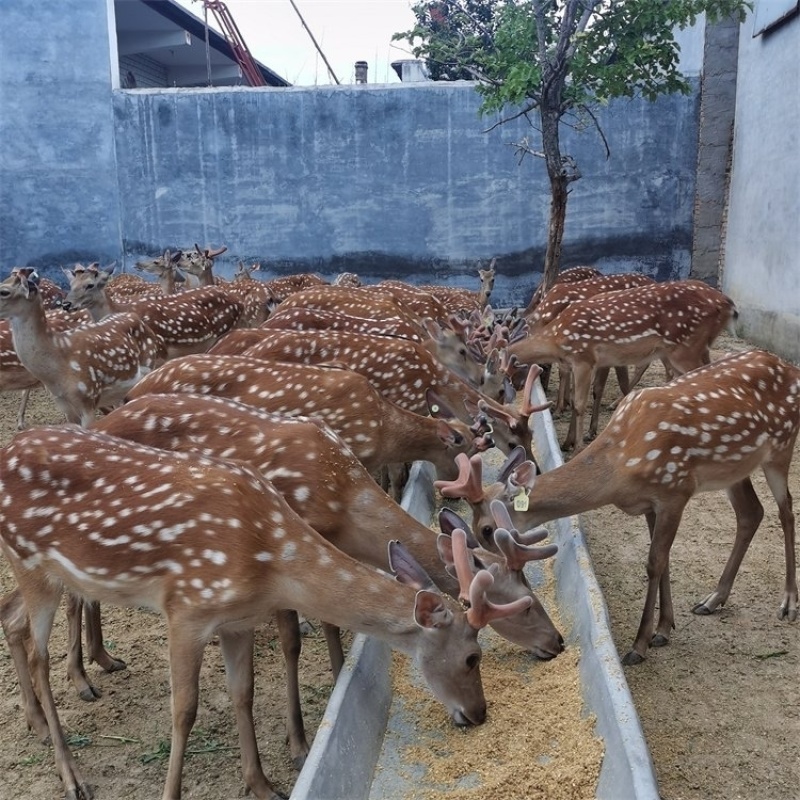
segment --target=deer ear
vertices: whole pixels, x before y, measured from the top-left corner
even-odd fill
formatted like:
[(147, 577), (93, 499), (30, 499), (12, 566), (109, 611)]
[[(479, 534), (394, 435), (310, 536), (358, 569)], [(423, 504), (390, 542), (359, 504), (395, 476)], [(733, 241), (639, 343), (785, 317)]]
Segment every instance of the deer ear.
[(469, 526), (463, 518), (450, 508), (445, 507), (440, 510), (438, 519), (440, 530), (449, 537), (453, 530), (457, 528), (465, 531), (467, 539), (467, 546), (471, 549), (479, 546)]
[(430, 415), (440, 419), (454, 419), (455, 416), (451, 409), (447, 406), (433, 389), (429, 388), (426, 391), (426, 400)]
[(500, 469), (498, 474), (497, 481), (501, 483), (506, 483), (511, 473), (523, 464), (526, 460), (526, 453), (522, 446), (517, 445), (507, 457)]
[(452, 446), (454, 447), (463, 444), (464, 439), (462, 435), (456, 430), (444, 419), (439, 419), (437, 422), (437, 434), (441, 441), (447, 446)]
[(398, 581), (419, 590), (432, 590), (435, 594), (436, 590), (435, 584), (403, 544), (396, 540), (389, 542), (389, 565)]
[(441, 595), (436, 592), (423, 590), (418, 592), (415, 599), (414, 618), (419, 627), (430, 629), (440, 629), (450, 626), (453, 621), (453, 614), (446, 606)]

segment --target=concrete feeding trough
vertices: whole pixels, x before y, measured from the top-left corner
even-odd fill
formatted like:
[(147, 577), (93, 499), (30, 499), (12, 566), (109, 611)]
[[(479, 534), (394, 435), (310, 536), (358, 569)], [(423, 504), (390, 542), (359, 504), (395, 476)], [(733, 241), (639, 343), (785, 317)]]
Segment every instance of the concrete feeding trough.
[[(603, 738), (605, 751), (596, 793), (598, 800), (658, 800), (659, 794), (652, 761), (611, 634), (605, 603), (593, 572), (578, 517), (560, 519), (551, 524), (551, 539), (559, 545), (559, 553), (553, 564), (557, 603), (561, 609), (568, 609), (566, 640), (580, 648), (579, 671), (585, 708), (596, 717), (596, 734)], [(329, 701), (308, 758), (290, 797), (294, 800), (400, 800), (407, 796), (402, 786), (407, 785), (408, 765), (400, 765), (400, 753), (381, 750), (388, 726), (394, 741), (413, 740), (413, 720), (404, 720), (402, 708), (392, 705), (391, 654), (388, 645), (357, 635)], [(401, 505), (423, 523), (428, 524), (434, 512), (433, 472), (429, 464), (419, 462), (415, 464)], [(550, 412), (534, 414), (534, 441), (541, 468), (546, 471), (563, 464)], [(545, 403), (545, 396), (537, 382), (535, 403)]]

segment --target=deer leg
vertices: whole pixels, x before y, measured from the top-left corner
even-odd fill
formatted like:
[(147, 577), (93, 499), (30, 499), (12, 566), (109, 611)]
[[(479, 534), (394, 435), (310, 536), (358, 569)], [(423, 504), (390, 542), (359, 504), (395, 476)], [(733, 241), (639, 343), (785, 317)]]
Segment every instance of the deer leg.
[(390, 490), (389, 494), (395, 502), (400, 503), (402, 500), (403, 493), (409, 477), (410, 467), (407, 463), (394, 463), (387, 466)]
[(593, 397), (592, 410), (589, 427), (586, 438), (588, 442), (596, 437), (599, 418), (600, 409), (605, 388), (610, 371), (610, 367), (604, 367), (596, 369), (592, 389)]
[[(669, 644), (669, 638), (674, 627), (674, 610), (672, 600), (669, 570), (669, 551), (666, 563), (659, 582), (659, 617), (655, 632), (650, 641), (650, 647), (663, 647)], [(656, 514), (652, 511), (645, 512), (651, 543), (655, 527)]]
[(337, 680), (344, 662), (344, 655), (341, 641), (340, 630), (337, 626), (322, 622), (322, 629), (327, 644), (332, 673), (334, 680)]
[(638, 631), (632, 648), (621, 661), (625, 665), (633, 665), (641, 663), (645, 657), (652, 637), (656, 600), (662, 584), (662, 578), (668, 567), (670, 550), (679, 526), (684, 504), (678, 510), (662, 509), (654, 519), (650, 546), (647, 563), (648, 584), (644, 607)]
[(17, 430), (23, 430), (26, 426), (25, 417), (31, 389), (28, 388), (23, 390), (17, 417)]
[(199, 690), (199, 676), (205, 644), (188, 625), (183, 625), (170, 619), (168, 628), (172, 718), (172, 729), (170, 755), (162, 800), (180, 800), (181, 794), (182, 770), (189, 735), (196, 719)]
[(297, 612), (290, 610), (281, 610), (274, 613), (286, 668), (287, 686), (287, 732), (289, 749), (293, 765), (299, 770), (304, 764), (309, 751), (309, 745), (305, 733), (298, 679), (299, 659), (302, 645)]
[(254, 679), (253, 672), (254, 646), (254, 630), (233, 632), (222, 629), (219, 633), (220, 648), (225, 666), (227, 683), (235, 711), (241, 755), (242, 772), (245, 783), (259, 800), (276, 800), (282, 796), (277, 794), (269, 783), (262, 769), (254, 727), (253, 712)]
[(86, 632), (86, 639), (89, 661), (96, 663), (106, 672), (120, 671), (126, 668), (126, 663), (119, 659), (114, 658), (108, 653), (103, 644), (100, 605), (96, 602), (84, 602), (84, 613)]
[(49, 728), (56, 766), (62, 780), (65, 793), (65, 800), (91, 800), (94, 796), (92, 788), (85, 781), (67, 744), (57, 711), (50, 684), (48, 643), (55, 613), (60, 599), (61, 589), (47, 586), (43, 581), (24, 597), (28, 610), (32, 637), (29, 655), (29, 661), (34, 691), (39, 699)]
[(561, 414), (571, 405), (572, 374), (570, 368), (564, 364), (559, 364), (559, 383), (556, 404), (554, 409), (554, 413)]
[(779, 619), (787, 619), (792, 622), (797, 620), (799, 603), (798, 598), (798, 589), (796, 573), (795, 536), (795, 520), (791, 494), (788, 488), (787, 479), (792, 451), (789, 447), (786, 452), (786, 465), (770, 464), (763, 466), (764, 473), (779, 509), (779, 517), (784, 534), (784, 541), (786, 570), (784, 596), (778, 612)]
[(742, 561), (761, 522), (764, 514), (763, 506), (756, 495), (750, 477), (728, 488), (726, 493), (736, 515), (737, 528), (733, 547), (716, 589), (692, 609), (693, 613), (700, 615), (710, 615), (726, 602)]
[(31, 636), (26, 607), (20, 589), (15, 589), (4, 597), (0, 603), (0, 621), (17, 673), (23, 707), (29, 729), (33, 730), (42, 743), (49, 744), (50, 736), (48, 724), (41, 705), (33, 688), (29, 663), (28, 648), (31, 641)]
[(580, 362), (572, 365), (573, 395), (573, 410), (569, 429), (561, 450), (565, 451), (575, 448), (576, 453), (584, 446), (583, 435), (584, 419), (592, 381), (592, 367), (588, 364)]
[(86, 674), (83, 660), (82, 637), (82, 620), (83, 600), (68, 592), (66, 603), (66, 613), (68, 626), (67, 639), (67, 672), (70, 680), (75, 687), (82, 700), (92, 702), (101, 696), (101, 692), (90, 683)]

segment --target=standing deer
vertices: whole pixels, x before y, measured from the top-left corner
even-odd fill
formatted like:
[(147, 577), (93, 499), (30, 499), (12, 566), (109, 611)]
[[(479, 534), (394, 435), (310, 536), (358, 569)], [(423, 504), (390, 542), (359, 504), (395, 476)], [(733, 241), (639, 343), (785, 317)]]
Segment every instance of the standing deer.
[(574, 400), (571, 424), (562, 448), (566, 450), (583, 447), (584, 420), (593, 376), (597, 370), (607, 367), (648, 364), (658, 358), (668, 363), (677, 375), (709, 362), (710, 345), (724, 329), (730, 326), (737, 314), (733, 301), (722, 293), (702, 282), (689, 280), (663, 283), (655, 283), (600, 295), (572, 303), (542, 330), (508, 347), (508, 355), (530, 364), (545, 360), (567, 364), (572, 372), (574, 383)]
[(22, 365), (48, 389), (59, 409), (69, 421), (86, 426), (95, 416), (98, 409), (118, 404), (133, 385), (163, 359), (164, 351), (161, 342), (139, 317), (133, 314), (117, 314), (99, 323), (57, 332), (49, 327), (30, 268), (23, 268), (0, 283), (0, 319), (9, 319), (15, 349)]
[(413, 658), (429, 686), (459, 726), (483, 723), (487, 708), (481, 683), (478, 630), (492, 619), (518, 613), (532, 602), (527, 597), (500, 608), (487, 602), (484, 592), (494, 580), (487, 570), (467, 577), (470, 608), (466, 611), (439, 591), (400, 543), (391, 543), (389, 562), (399, 582), (341, 553), (299, 518), (271, 484), (244, 463), (164, 452), (79, 428), (61, 426), (24, 431), (0, 452), (1, 492), (6, 501), (0, 504), (0, 543), (14, 573), (29, 617), (32, 640), (28, 657), (33, 686), (48, 724), (57, 767), (68, 798), (87, 800), (94, 795), (67, 746), (50, 686), (48, 644), (53, 618), (64, 590), (105, 603), (152, 609), (166, 616), (172, 693), (172, 737), (168, 770), (162, 800), (179, 800), (187, 741), (196, 717), (202, 656), (208, 640), (218, 634), (237, 720), (245, 782), (258, 799), (278, 799), (261, 768), (253, 727), (253, 630), (278, 609), (289, 608), (358, 632), (371, 633)]
[[(697, 493), (725, 489), (738, 523), (734, 545), (717, 587), (693, 609), (695, 614), (711, 614), (726, 602), (739, 567), (765, 513), (749, 477), (760, 466), (776, 502), (783, 531), (786, 563), (785, 588), (777, 616), (794, 622), (798, 615), (798, 596), (795, 560), (795, 521), (787, 478), (800, 425), (800, 369), (765, 351), (753, 350), (730, 355), (680, 376), (664, 386), (639, 390), (624, 397), (600, 436), (563, 466), (538, 476), (528, 461), (506, 475), (506, 483), (493, 485), (481, 494), (477, 459), (458, 456), (463, 471), (456, 482), (438, 485), (445, 496), (467, 497), (474, 509), (473, 529), (487, 533), (488, 504), (501, 495), (521, 496), (526, 510), (518, 512), (514, 523), (523, 529), (611, 504), (631, 515), (645, 514), (651, 539), (647, 564), (648, 587), (641, 622), (631, 651), (622, 660), (628, 666), (643, 661), (649, 646), (666, 646), (674, 621), (669, 578), (669, 554), (686, 504)], [(659, 619), (654, 631), (655, 603), (660, 590)]]
[[(601, 277), (602, 273), (595, 268), (587, 266), (577, 266), (565, 270), (559, 273), (551, 289), (552, 290), (555, 286), (576, 283), (595, 278)], [(523, 314), (527, 316), (531, 315), (542, 301), (546, 293), (544, 291), (544, 283), (542, 282), (533, 293), (529, 302), (525, 308)]]
[(189, 354), (206, 352), (216, 341), (236, 325), (242, 313), (242, 305), (223, 291), (213, 287), (205, 287), (165, 296), (140, 299), (130, 303), (117, 302), (108, 294), (107, 287), (113, 271), (94, 268), (85, 268), (81, 270), (65, 271), (70, 282), (70, 289), (64, 302), (65, 308), (86, 309), (97, 322), (119, 312), (135, 313), (164, 343), (167, 359)]
[[(95, 422), (92, 430), (161, 449), (246, 461), (272, 482), (296, 513), (333, 545), (364, 563), (388, 571), (388, 545), (393, 538), (402, 542), (442, 591), (457, 596), (458, 585), (442, 564), (435, 534), (428, 527), (418, 522), (384, 494), (342, 440), (318, 420), (273, 414), (236, 402), (209, 396), (148, 394), (128, 403)], [(530, 610), (492, 623), (500, 634), (543, 659), (554, 658), (563, 648), (563, 640), (529, 586), (523, 572), (525, 562), (548, 557), (553, 553), (542, 548), (508, 548), (499, 556), (481, 550), (477, 555), (496, 578), (486, 595), (490, 601), (504, 603), (525, 596), (533, 597)], [(301, 715), (297, 675), (300, 640), (296, 613), (280, 612), (279, 630), (287, 666), (289, 705), (289, 743), (294, 763), (300, 768), (308, 751)], [(25, 627), (16, 617), (21, 597), (7, 599), (0, 615), (18, 669), (29, 726), (44, 738), (48, 727), (25, 676)], [(335, 676), (344, 660), (337, 631), (324, 624)], [(103, 638), (97, 618), (86, 619), (90, 653)], [(81, 641), (72, 639), (68, 659), (88, 682), (76, 645)]]

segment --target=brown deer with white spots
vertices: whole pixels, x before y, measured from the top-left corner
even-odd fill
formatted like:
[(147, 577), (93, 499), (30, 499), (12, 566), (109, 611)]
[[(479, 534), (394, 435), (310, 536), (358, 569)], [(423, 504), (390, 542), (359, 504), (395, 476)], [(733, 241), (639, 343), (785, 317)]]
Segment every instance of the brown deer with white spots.
[(474, 291), (459, 287), (451, 286), (425, 284), (420, 287), (434, 295), (444, 306), (447, 314), (468, 314), (474, 311), (483, 311), (489, 304), (496, 277), (496, 259), (493, 259), (487, 269), (478, 269), (480, 284), (478, 291)]
[(244, 355), (272, 362), (287, 362), (317, 364), (329, 362), (338, 363), (365, 376), (388, 400), (417, 414), (427, 414), (429, 410), (428, 390), (433, 391), (442, 404), (450, 408), (459, 419), (471, 424), (480, 410), (493, 420), (493, 436), (498, 447), (506, 452), (520, 444), (532, 458), (529, 418), (538, 409), (531, 402), (532, 379), (523, 390), (520, 409), (515, 411), (482, 394), (440, 363), (424, 346), (404, 339), (336, 331), (313, 331), (305, 332), (273, 330), (259, 342), (246, 350)]
[(160, 340), (140, 318), (133, 314), (117, 314), (101, 322), (61, 331), (53, 330), (49, 325), (37, 291), (32, 269), (22, 268), (0, 283), (0, 318), (9, 320), (15, 350), (21, 363), (52, 395), (55, 403), (68, 421), (86, 426), (95, 416), (98, 409), (117, 405), (138, 380), (163, 361), (164, 349)]
[[(342, 553), (296, 515), (272, 484), (252, 468), (239, 462), (162, 451), (76, 427), (60, 426), (22, 432), (0, 452), (0, 544), (12, 568), (27, 611), (32, 639), (27, 659), (34, 689), (48, 724), (57, 766), (67, 798), (86, 800), (94, 795), (66, 743), (50, 686), (48, 642), (54, 615), (65, 590), (103, 603), (151, 609), (165, 615), (168, 633), (173, 725), (169, 764), (162, 800), (179, 800), (186, 743), (196, 717), (203, 650), (213, 636), (218, 635), (236, 715), (245, 783), (258, 799), (277, 800), (261, 768), (252, 719), (254, 629), (278, 610), (288, 608), (354, 631), (372, 634), (414, 659), (431, 689), (457, 725), (482, 724), (487, 714), (480, 674), (479, 629), (493, 619), (519, 613), (531, 604), (529, 596), (500, 607), (487, 602), (485, 592), (494, 579), (486, 569), (467, 577), (469, 610), (443, 595), (400, 543), (390, 544), (389, 562), (397, 580)], [(460, 537), (453, 546), (467, 547)]]
[[(6, 320), (0, 320), (0, 392), (11, 391), (18, 391), (22, 393), (17, 419), (17, 430), (22, 430), (25, 426), (25, 420), (27, 404), (31, 390), (41, 386), (41, 382), (22, 364), (14, 346), (10, 323)], [(91, 321), (87, 314), (68, 314), (56, 308), (45, 312), (47, 327), (54, 332), (62, 332)]]
[[(536, 335), (549, 324), (573, 302), (584, 300), (604, 293), (655, 284), (654, 279), (639, 273), (622, 273), (605, 276), (588, 274), (568, 281), (558, 281), (531, 311), (526, 310), (524, 317), (529, 336)], [(555, 409), (555, 413), (561, 413), (570, 404), (571, 374), (567, 364), (559, 363), (559, 388)], [(594, 396), (596, 400), (590, 424), (590, 435), (596, 432), (597, 421), (599, 413), (599, 400), (602, 396), (611, 367), (602, 367), (596, 371), (593, 387)], [(615, 371), (621, 391), (624, 395), (638, 382), (646, 367), (641, 369), (633, 380), (629, 379), (627, 366), (617, 365)], [(565, 279), (569, 275), (583, 275), (582, 271), (591, 268), (574, 268), (576, 272), (569, 270), (562, 274)], [(541, 380), (546, 391), (550, 372)]]
[[(402, 542), (441, 590), (455, 597), (459, 587), (443, 564), (435, 533), (417, 521), (384, 494), (344, 442), (329, 428), (315, 419), (272, 414), (237, 402), (209, 396), (183, 395), (145, 395), (111, 412), (93, 425), (93, 430), (153, 447), (247, 462), (273, 483), (296, 513), (333, 545), (362, 562), (388, 571), (388, 545), (393, 538)], [(551, 557), (553, 548), (507, 547), (500, 555), (477, 549), (473, 553), (496, 578), (486, 595), (491, 602), (506, 603), (530, 595), (532, 604), (525, 612), (493, 622), (499, 634), (543, 659), (555, 658), (563, 649), (563, 639), (532, 592), (523, 571), (526, 562)], [(308, 751), (301, 713), (297, 671), (301, 644), (296, 612), (285, 611), (278, 614), (281, 642), (287, 664), (290, 750), (295, 766), (301, 767)], [(18, 668), (28, 724), (42, 739), (48, 735), (47, 724), (31, 688), (25, 665), (26, 628), (21, 597), (17, 592), (3, 602), (0, 613), (7, 640)], [(80, 676), (80, 687), (90, 684), (81, 660), (80, 630), (73, 629), (67, 658), (71, 677)], [(337, 629), (323, 623), (336, 676), (344, 660)], [(98, 614), (88, 614), (87, 635), (90, 655), (103, 640)]]
[(722, 331), (731, 326), (737, 315), (733, 301), (721, 292), (699, 281), (688, 280), (663, 283), (655, 283), (603, 294), (573, 302), (543, 329), (508, 347), (508, 354), (525, 363), (534, 364), (543, 360), (564, 363), (570, 368), (574, 382), (574, 399), (571, 423), (562, 449), (583, 447), (584, 419), (594, 374), (605, 368), (631, 365), (644, 366), (657, 359), (665, 361), (677, 375), (708, 363), (711, 345)]
[(206, 354), (173, 360), (154, 371), (130, 392), (127, 399), (131, 400), (151, 394), (184, 393), (215, 396), (237, 401), (267, 411), (295, 416), (317, 416), (338, 434), (370, 473), (390, 464), (420, 460), (430, 461), (442, 477), (455, 476), (453, 457), (461, 452), (470, 454), (491, 447), (493, 442), (482, 430), (476, 429), (440, 410), (435, 418), (409, 411), (387, 400), (366, 377), (352, 370), (330, 366), (270, 362), (246, 356), (221, 356)]
[(215, 288), (200, 288), (166, 296), (142, 299), (129, 303), (116, 301), (108, 294), (107, 287), (112, 271), (93, 268), (65, 271), (70, 281), (70, 289), (65, 300), (65, 307), (72, 309), (85, 309), (97, 322), (120, 312), (136, 314), (164, 343), (167, 359), (206, 351), (221, 337), (233, 328), (238, 322), (243, 310), (242, 305), (223, 291)]
[[(514, 518), (523, 529), (611, 504), (631, 515), (645, 514), (651, 541), (647, 563), (648, 588), (641, 622), (631, 651), (623, 659), (625, 664), (641, 663), (649, 647), (666, 645), (674, 622), (669, 576), (669, 554), (687, 502), (698, 493), (724, 489), (737, 517), (734, 547), (715, 590), (693, 608), (695, 614), (708, 615), (726, 603), (743, 558), (765, 513), (749, 477), (760, 467), (776, 502), (783, 531), (786, 564), (785, 585), (777, 616), (795, 622), (799, 606), (795, 559), (795, 521), (787, 478), (800, 425), (800, 369), (765, 351), (753, 350), (732, 354), (681, 376), (663, 386), (634, 391), (623, 399), (600, 436), (563, 466), (537, 476), (533, 463), (523, 462), (506, 476), (506, 483), (489, 486), (481, 498), (480, 475), (464, 456), (458, 457), (463, 469), (459, 480), (439, 487), (445, 496), (466, 497), (473, 504), (475, 529), (487, 533), (488, 503), (504, 494), (506, 504), (519, 495), (526, 509)], [(659, 617), (654, 631), (655, 603), (660, 590)]]
[[(550, 292), (556, 286), (576, 283), (595, 278), (601, 277), (602, 273), (594, 267), (584, 266), (577, 266), (565, 270), (559, 273), (554, 284), (550, 288)], [(523, 315), (527, 316), (531, 315), (542, 301), (546, 294), (544, 291), (544, 283), (542, 282), (533, 293), (529, 302), (523, 311)]]

